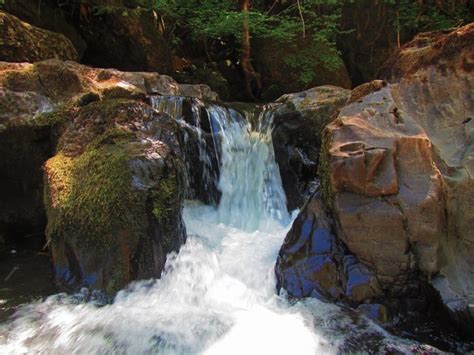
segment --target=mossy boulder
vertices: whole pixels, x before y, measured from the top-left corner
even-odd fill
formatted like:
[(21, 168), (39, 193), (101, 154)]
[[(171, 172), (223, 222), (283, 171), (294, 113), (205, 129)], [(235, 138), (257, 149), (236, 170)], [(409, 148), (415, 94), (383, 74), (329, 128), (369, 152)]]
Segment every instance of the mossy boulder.
[(185, 240), (185, 230), (181, 217), (184, 195), (183, 165), (178, 140), (177, 124), (168, 117), (159, 115), (149, 106), (140, 102), (124, 100), (112, 100), (90, 104), (75, 112), (72, 123), (60, 139), (57, 155), (46, 162), (44, 168), (45, 190), (45, 202), (48, 221), (46, 235), (52, 251), (56, 282), (62, 285), (73, 288), (85, 286), (113, 293), (134, 279), (159, 277), (164, 266), (167, 254), (178, 250)]
[[(103, 125), (113, 129), (113, 124), (96, 114), (95, 108), (99, 105), (103, 112), (114, 112), (116, 99), (132, 99), (139, 102), (148, 101), (151, 95), (195, 95), (201, 98), (215, 98), (215, 94), (205, 85), (186, 85), (182, 87), (172, 78), (158, 73), (124, 72), (112, 69), (96, 69), (70, 61), (51, 59), (34, 63), (18, 63), (0, 62), (0, 153), (2, 158), (0, 162), (0, 234), (10, 240), (34, 233), (41, 234), (45, 227), (46, 219), (41, 197), (43, 189), (42, 164), (55, 154), (58, 139), (70, 123), (71, 128), (61, 141), (61, 147), (70, 152), (75, 150), (76, 145), (84, 146), (84, 136), (94, 139), (105, 131), (98, 130)], [(86, 126), (85, 122), (74, 120), (80, 107), (83, 117), (88, 117), (96, 125), (86, 134), (80, 130)], [(127, 110), (118, 115), (124, 123), (127, 119)], [(144, 124), (144, 117), (140, 120)]]
[(0, 42), (0, 60), (11, 62), (33, 62), (53, 58), (65, 60), (78, 60), (78, 54), (72, 43), (63, 35), (38, 28), (30, 25), (22, 21), (16, 17), (7, 13), (0, 11), (0, 33), (2, 33), (2, 39)]

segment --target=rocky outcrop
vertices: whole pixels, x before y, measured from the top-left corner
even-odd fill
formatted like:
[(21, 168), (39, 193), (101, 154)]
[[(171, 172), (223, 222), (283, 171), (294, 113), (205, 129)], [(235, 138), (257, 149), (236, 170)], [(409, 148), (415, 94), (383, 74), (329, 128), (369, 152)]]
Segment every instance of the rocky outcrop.
[[(159, 276), (167, 253), (178, 248), (184, 239), (180, 210), (184, 192), (180, 137), (176, 123), (154, 111), (147, 103), (156, 95), (188, 94), (203, 98), (217, 98), (207, 86), (180, 86), (172, 78), (154, 73), (136, 73), (105, 69), (96, 69), (75, 63), (56, 60), (48, 60), (32, 64), (0, 62), (0, 188), (0, 234), (9, 239), (32, 233), (42, 234), (46, 221), (42, 195), (43, 188), (42, 167), (44, 163), (47, 195), (48, 236), (53, 255), (57, 281), (72, 287), (87, 285), (112, 292), (125, 285), (129, 279)], [(110, 247), (112, 252), (106, 255), (100, 254), (104, 247)]]
[[(474, 235), (471, 227), (474, 220), (474, 191), (471, 180), (473, 167), (472, 130), (474, 111), (472, 92), (474, 85), (473, 67), (469, 64), (474, 61), (474, 26), (470, 25), (426, 41), (416, 39), (399, 53), (400, 63), (393, 67), (393, 78), (398, 77), (396, 84), (388, 84), (380, 81), (367, 84), (354, 90), (349, 104), (342, 109), (337, 119), (328, 125), (323, 134), (323, 148), (319, 169), (321, 180), (321, 199), (330, 216), (334, 217), (335, 235), (359, 261), (375, 274), (382, 291), (383, 298), (397, 297), (405, 299), (415, 296), (421, 299), (429, 284), (437, 290), (448, 310), (459, 320), (473, 320), (469, 310), (473, 302), (474, 263), (472, 258)], [(291, 241), (299, 233), (294, 231), (286, 238)], [(425, 298), (424, 303), (436, 302), (436, 298)], [(286, 249), (297, 247), (293, 241)], [(364, 302), (374, 301), (367, 297)]]
[(164, 267), (167, 254), (178, 249), (184, 243), (186, 235), (181, 217), (184, 195), (184, 167), (181, 157), (177, 122), (166, 116), (160, 116), (149, 106), (142, 103), (122, 99), (94, 103), (67, 114), (71, 123), (60, 139), (57, 154), (44, 164), (45, 198), (48, 223), (46, 233), (52, 252), (56, 282), (74, 287), (85, 286), (113, 293), (135, 279), (159, 277)]
[(330, 121), (336, 117), (338, 110), (346, 104), (351, 91), (333, 86), (322, 86), (298, 93), (284, 95), (276, 101), (275, 108), (271, 108), (274, 127), (272, 134), (275, 152), (275, 158), (278, 163), (283, 185), (287, 198), (288, 209), (293, 210), (302, 206), (311, 194), (311, 184), (314, 180), (319, 158), (321, 143), (321, 132)]
[(64, 60), (78, 60), (78, 54), (72, 43), (63, 35), (38, 28), (24, 22), (12, 15), (0, 11), (0, 32), (2, 37), (0, 43), (0, 61), (17, 62), (34, 62), (52, 58)]
[[(39, 3), (28, 1), (7, 1), (5, 7), (7, 11), (36, 26), (62, 34), (72, 41), (83, 63), (99, 67), (113, 67), (120, 70), (141, 71), (156, 71), (164, 73), (171, 73), (171, 51), (160, 27), (155, 13), (140, 6), (135, 2), (116, 0), (100, 0), (76, 2), (68, 1), (59, 3), (51, 0), (44, 0)], [(49, 58), (43, 58), (27, 60), (36, 61)], [(17, 63), (21, 58), (13, 58)]]
[(452, 71), (460, 73), (464, 72), (469, 73), (474, 69), (474, 61), (472, 55), (472, 47), (474, 44), (474, 24), (470, 24), (453, 31), (448, 30), (423, 33), (418, 34), (413, 40), (405, 44), (398, 53), (391, 58), (384, 66), (382, 74), (385, 78), (393, 82), (419, 77), (427, 74), (433, 66), (439, 71), (447, 74)]
[(91, 2), (73, 3), (67, 4), (65, 10), (72, 14), (73, 20), (79, 33), (86, 43), (87, 47), (84, 53), (83, 62), (98, 67), (113, 67), (121, 70), (134, 71), (157, 71), (163, 73), (171, 73), (171, 51), (160, 27), (156, 14), (132, 2), (119, 0), (96, 0)]

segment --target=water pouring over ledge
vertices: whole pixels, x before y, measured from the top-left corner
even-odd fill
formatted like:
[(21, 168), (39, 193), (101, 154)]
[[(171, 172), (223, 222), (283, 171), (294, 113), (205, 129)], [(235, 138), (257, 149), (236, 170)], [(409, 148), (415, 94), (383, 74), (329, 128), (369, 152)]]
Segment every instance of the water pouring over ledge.
[[(0, 353), (158, 353), (162, 354), (191, 353), (267, 352), (272, 353), (335, 353), (349, 340), (371, 337), (374, 342), (372, 350), (388, 345), (394, 350), (408, 351), (413, 343), (394, 338), (366, 319), (354, 319), (351, 314), (336, 306), (315, 300), (309, 300), (293, 303), (275, 294), (275, 279), (273, 269), (278, 252), (292, 221), (286, 210), (285, 198), (274, 156), (271, 138), (271, 112), (260, 112), (257, 117), (225, 106), (207, 105), (195, 99), (191, 106), (195, 125), (190, 125), (183, 117), (183, 98), (164, 97), (153, 100), (156, 108), (175, 117), (200, 137), (198, 153), (203, 179), (211, 190), (215, 186), (221, 192), (218, 207), (189, 201), (185, 207), (184, 216), (189, 238), (179, 253), (170, 256), (161, 279), (134, 283), (128, 289), (118, 293), (113, 303), (104, 305), (100, 298), (85, 291), (74, 296), (56, 295), (43, 302), (24, 306), (13, 319), (3, 325), (0, 334)], [(218, 159), (218, 175), (212, 160)], [(192, 187), (192, 177), (188, 177), (188, 184)]]

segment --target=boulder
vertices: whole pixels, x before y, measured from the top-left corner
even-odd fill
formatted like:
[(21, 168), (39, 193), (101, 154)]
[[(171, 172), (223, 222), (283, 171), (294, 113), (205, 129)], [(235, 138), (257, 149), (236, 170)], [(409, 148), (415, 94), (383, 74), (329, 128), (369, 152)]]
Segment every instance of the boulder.
[[(0, 62), (0, 151), (2, 158), (0, 162), (0, 208), (0, 234), (9, 239), (33, 233), (41, 234), (46, 222), (42, 199), (43, 182), (41, 166), (48, 159), (54, 155), (58, 138), (70, 121), (69, 109), (85, 106), (97, 101), (106, 102), (110, 99), (130, 99), (148, 102), (149, 98), (155, 95), (173, 95), (182, 93), (182, 89), (172, 78), (155, 73), (123, 72), (111, 69), (97, 69), (71, 62), (53, 59), (34, 63), (14, 63)], [(196, 93), (199, 97), (216, 96), (208, 87), (200, 86), (196, 89), (191, 86), (186, 89), (189, 95)]]
[(164, 267), (167, 254), (178, 249), (184, 243), (186, 235), (181, 215), (184, 196), (184, 167), (181, 157), (177, 123), (166, 115), (160, 115), (148, 105), (134, 101), (121, 99), (92, 103), (86, 106), (67, 113), (71, 122), (59, 141), (57, 154), (44, 164), (45, 200), (48, 223), (46, 231), (47, 240), (51, 248), (56, 281), (61, 285), (75, 288), (84, 286), (113, 293), (135, 279), (159, 277)]
[[(341, 111), (339, 117), (325, 129), (323, 142), (324, 150), (320, 167), (323, 180), (323, 198), (336, 220), (338, 235), (352, 252), (366, 265), (375, 270), (384, 291), (402, 295), (414, 284), (429, 282), (437, 289), (446, 305), (458, 319), (470, 316), (469, 305), (473, 303), (474, 279), (474, 265), (472, 259), (474, 234), (471, 227), (474, 220), (474, 191), (471, 180), (473, 167), (472, 129), (471, 125), (474, 114), (472, 91), (474, 80), (472, 63), (474, 59), (474, 26), (470, 25), (448, 33), (442, 33), (423, 41), (420, 36), (403, 48), (392, 71), (392, 78), (397, 83), (384, 86), (376, 83), (355, 91), (353, 101)], [(369, 93), (361, 98), (360, 92)]]
[(163, 73), (171, 73), (171, 51), (160, 27), (160, 24), (155, 13), (128, 1), (118, 0), (94, 0), (96, 1), (78, 3), (74, 2), (66, 4), (65, 10), (72, 14), (72, 20), (77, 30), (87, 45), (82, 61), (87, 64), (99, 67), (113, 67), (120, 70), (133, 71), (157, 71)]
[(64, 60), (78, 60), (78, 54), (75, 48), (68, 38), (63, 35), (35, 27), (22, 21), (16, 17), (7, 13), (0, 11), (0, 33), (2, 33), (2, 39), (0, 43), (0, 61), (17, 62), (34, 62), (52, 58)]
[[(320, 219), (330, 217), (335, 221), (331, 230), (331, 244), (340, 244), (351, 257), (375, 276), (380, 287), (376, 300), (361, 296), (357, 301), (376, 303), (398, 299), (408, 311), (436, 308), (438, 302), (444, 303), (444, 308), (468, 334), (473, 334), (474, 274), (474, 235), (472, 227), (474, 220), (474, 191), (472, 182), (474, 154), (474, 102), (472, 89), (474, 85), (474, 24), (446, 33), (419, 37), (402, 48), (389, 76), (395, 83), (389, 84), (383, 81), (370, 82), (353, 90), (349, 102), (323, 131), (319, 170), (321, 181), (321, 200), (325, 211), (318, 214)], [(277, 266), (277, 275), (283, 275), (280, 269), (291, 270), (307, 264), (313, 271), (312, 255), (307, 252), (313, 244), (301, 242), (297, 236), (301, 235), (300, 228), (309, 213), (305, 207), (297, 219), (282, 248)], [(301, 249), (305, 253), (283, 258), (289, 264), (282, 264), (282, 255)], [(327, 266), (327, 275), (332, 281), (337, 273)], [(318, 280), (310, 272), (313, 289)], [(306, 277), (308, 271), (298, 270), (300, 277)], [(351, 261), (345, 270), (355, 270)], [(280, 283), (285, 288), (292, 290), (286, 283)], [(433, 289), (440, 295), (433, 298)], [(329, 294), (333, 300), (341, 298)], [(309, 293), (294, 294), (300, 297)]]
[(21, 20), (33, 26), (63, 35), (71, 41), (75, 48), (80, 59), (81, 59), (86, 48), (86, 44), (73, 25), (68, 19), (67, 12), (62, 10), (63, 3), (59, 3), (55, 0), (42, 0), (41, 2), (31, 1), (27, 1), (5, 0), (2, 5), (4, 10), (8, 13), (17, 17)]
[(337, 114), (338, 110), (346, 104), (349, 98), (350, 91), (339, 87), (331, 86), (321, 86), (302, 92), (284, 95), (277, 100), (275, 106), (269, 109), (272, 113), (274, 128), (272, 134), (276, 160), (278, 164), (283, 185), (287, 198), (288, 209), (293, 210), (302, 206), (311, 194), (311, 182), (315, 180), (321, 145), (321, 133), (324, 128)]

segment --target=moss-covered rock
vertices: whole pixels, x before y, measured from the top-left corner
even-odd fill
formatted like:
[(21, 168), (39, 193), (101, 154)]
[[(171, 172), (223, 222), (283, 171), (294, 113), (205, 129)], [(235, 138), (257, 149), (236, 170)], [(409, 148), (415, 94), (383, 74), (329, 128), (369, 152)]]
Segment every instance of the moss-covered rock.
[(176, 123), (167, 117), (159, 115), (145, 104), (126, 100), (111, 100), (90, 104), (77, 110), (69, 127), (61, 138), (57, 155), (46, 162), (44, 169), (45, 187), (45, 201), (48, 223), (46, 234), (52, 250), (57, 283), (71, 287), (88, 286), (112, 293), (123, 287), (130, 281), (137, 278), (159, 277), (164, 265), (167, 254), (178, 249), (185, 239), (185, 234), (181, 216), (184, 195), (183, 176), (183, 164), (180, 157)]
[(33, 62), (53, 58), (65, 60), (78, 60), (78, 54), (75, 48), (69, 40), (63, 35), (38, 28), (30, 25), (24, 22), (12, 15), (0, 11), (0, 33), (2, 33), (2, 39), (0, 42), (0, 60), (11, 62)]
[[(136, 130), (149, 124), (153, 116), (151, 107), (146, 106), (148, 110), (142, 110), (138, 101), (136, 106), (131, 101), (115, 99), (121, 98), (142, 101), (148, 100), (148, 95), (184, 95), (215, 98), (215, 94), (205, 85), (185, 85), (183, 89), (174, 79), (157, 73), (123, 72), (112, 69), (96, 69), (70, 61), (52, 59), (34, 63), (18, 63), (0, 62), (0, 169), (0, 208), (0, 234), (4, 234), (7, 239), (20, 237), (24, 234), (41, 233), (44, 229), (46, 219), (41, 197), (43, 189), (42, 164), (55, 154), (58, 140), (62, 151), (70, 155), (81, 154), (88, 144), (106, 131), (115, 127), (116, 123), (125, 129)], [(73, 125), (59, 141), (61, 134), (69, 124)], [(116, 115), (116, 121), (111, 121), (109, 115)], [(133, 119), (129, 117), (131, 111), (135, 112)]]

